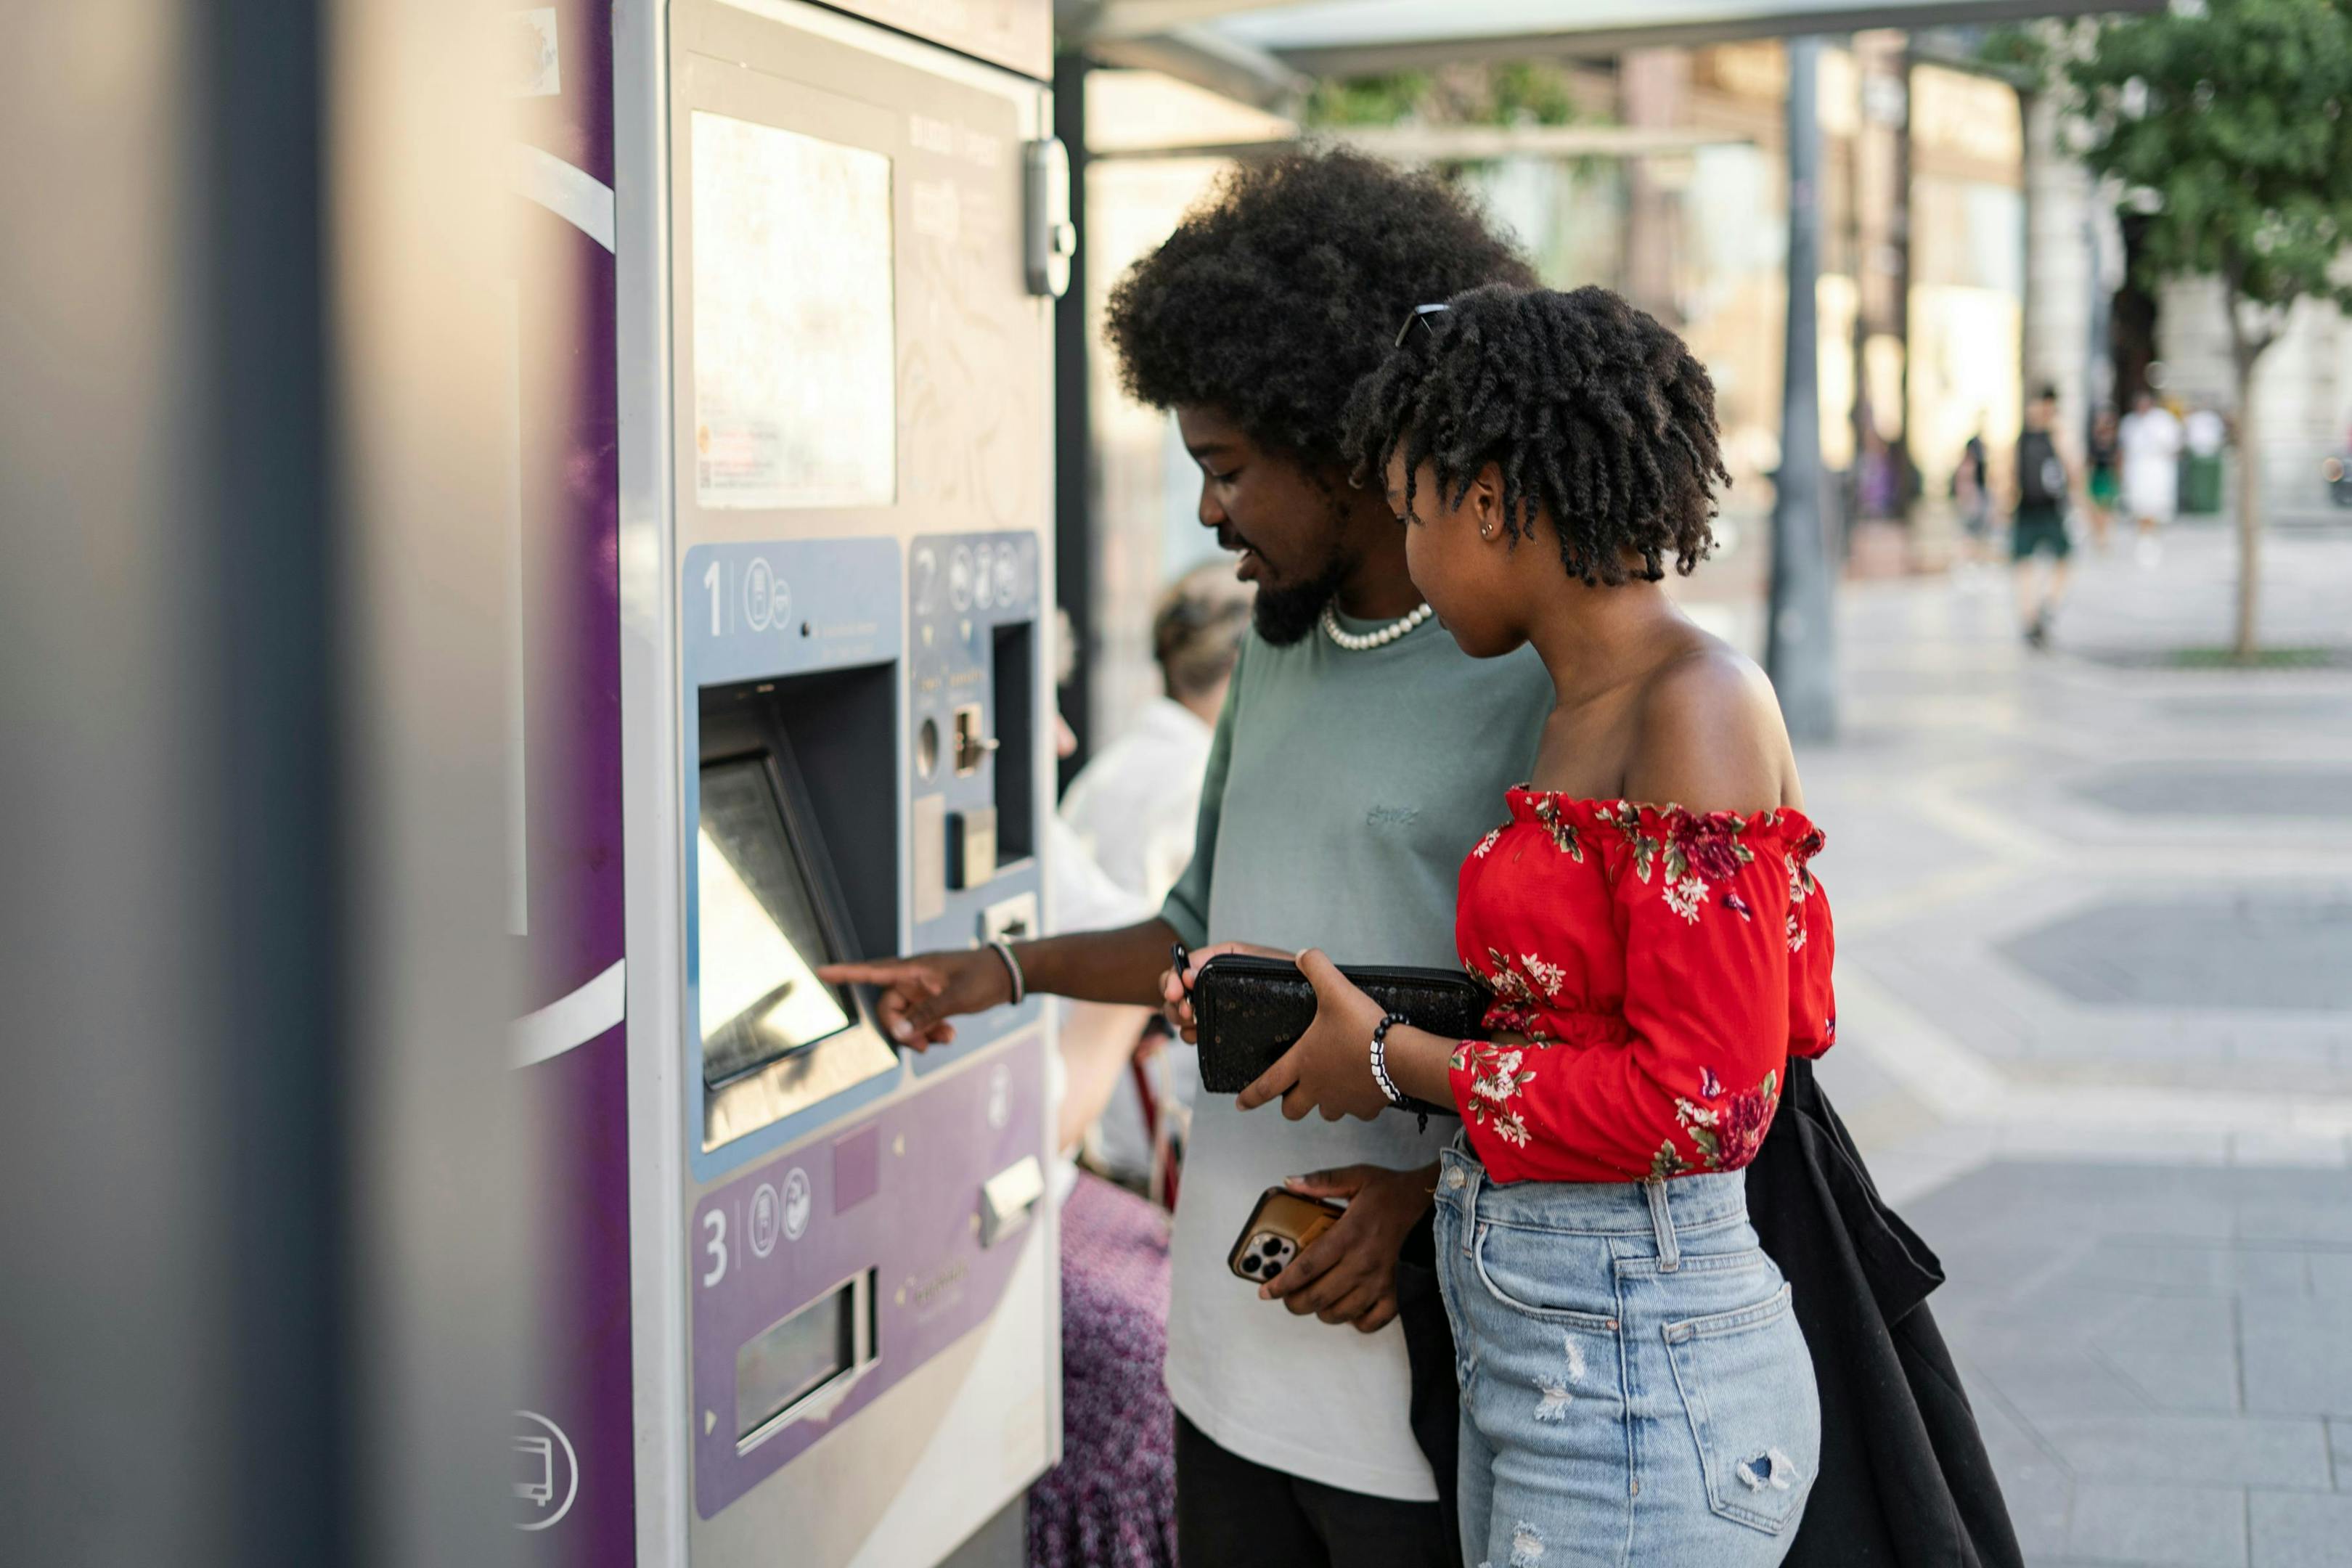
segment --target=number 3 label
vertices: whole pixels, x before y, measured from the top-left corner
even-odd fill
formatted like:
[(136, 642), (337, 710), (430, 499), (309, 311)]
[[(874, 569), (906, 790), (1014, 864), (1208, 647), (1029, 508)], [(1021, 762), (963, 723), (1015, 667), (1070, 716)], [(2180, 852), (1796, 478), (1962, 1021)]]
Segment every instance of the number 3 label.
[(707, 1232), (706, 1250), (710, 1259), (710, 1265), (701, 1277), (701, 1283), (706, 1289), (717, 1285), (725, 1277), (729, 1265), (729, 1255), (726, 1236), (726, 1215), (723, 1210), (714, 1208), (705, 1213), (702, 1222)]

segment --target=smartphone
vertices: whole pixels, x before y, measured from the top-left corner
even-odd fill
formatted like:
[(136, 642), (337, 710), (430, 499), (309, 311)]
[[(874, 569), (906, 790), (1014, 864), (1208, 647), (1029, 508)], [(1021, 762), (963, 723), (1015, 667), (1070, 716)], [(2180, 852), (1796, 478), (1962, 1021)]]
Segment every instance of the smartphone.
[(1333, 1202), (1303, 1196), (1280, 1186), (1266, 1189), (1243, 1227), (1229, 1257), (1229, 1268), (1237, 1278), (1254, 1284), (1262, 1284), (1278, 1276), (1292, 1259), (1327, 1231), (1345, 1211)]

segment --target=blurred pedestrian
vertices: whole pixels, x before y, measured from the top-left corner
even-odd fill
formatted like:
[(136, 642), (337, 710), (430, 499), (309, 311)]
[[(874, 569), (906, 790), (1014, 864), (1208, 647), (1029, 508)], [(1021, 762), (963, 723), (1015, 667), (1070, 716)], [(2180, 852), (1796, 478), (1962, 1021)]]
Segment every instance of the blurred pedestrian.
[(2102, 405), (2092, 425), (2087, 458), (2088, 474), (2087, 479), (2088, 519), (2095, 545), (2102, 554), (2108, 550), (2115, 513), (2120, 496), (2117, 416), (2112, 406)]
[[(2075, 489), (2073, 467), (2059, 447), (2056, 432), (2058, 395), (2054, 386), (2043, 385), (2028, 406), (2017, 452), (2016, 477), (2018, 499), (2012, 523), (2011, 553), (2019, 613), (2026, 642), (2037, 649), (2046, 647), (2051, 625), (2065, 592), (2071, 543), (2066, 528), (2066, 506)], [(2050, 559), (2045, 577), (2037, 577), (2036, 557), (2046, 554)]]
[(2173, 520), (2179, 508), (2179, 459), (2183, 447), (2183, 431), (2179, 419), (2158, 403), (2152, 393), (2144, 389), (2135, 398), (2134, 412), (2123, 418), (2118, 428), (2123, 501), (2137, 530), (2137, 557), (2143, 567), (2154, 568), (2161, 559), (2159, 530)]
[(1973, 566), (1988, 561), (1991, 509), (1988, 452), (1980, 426), (1966, 440), (1950, 485), (1963, 531), (1961, 556), (1963, 563)]
[[(1202, 785), (1218, 717), (1251, 616), (1253, 592), (1221, 562), (1193, 569), (1166, 590), (1154, 616), (1152, 649), (1162, 676), (1163, 694), (1140, 710), (1125, 731), (1087, 763), (1064, 795), (1060, 816), (1112, 881), (1156, 910), (1192, 858)], [(1160, 1151), (1188, 1119), (1199, 1079), (1195, 1054), (1165, 1052), (1148, 1037), (1139, 1050), (1134, 1070), (1122, 1073), (1096, 1127), (1091, 1156), (1109, 1175), (1139, 1185), (1151, 1184)]]
[(2222, 501), (2222, 455), (2230, 435), (2223, 415), (2200, 401), (2182, 419), (2184, 455), (2181, 464), (2180, 511), (2197, 516), (2219, 513)]

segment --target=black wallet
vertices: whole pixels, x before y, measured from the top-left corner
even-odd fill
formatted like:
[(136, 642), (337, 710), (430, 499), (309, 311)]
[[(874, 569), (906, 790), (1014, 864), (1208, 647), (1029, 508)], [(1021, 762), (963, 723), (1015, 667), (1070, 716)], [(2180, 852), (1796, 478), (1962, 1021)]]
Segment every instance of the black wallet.
[[(1266, 1071), (1311, 1025), (1318, 1007), (1313, 986), (1294, 963), (1246, 954), (1222, 954), (1209, 961), (1197, 973), (1191, 994), (1195, 1023), (1202, 1088), (1214, 1093), (1237, 1093)], [(1492, 996), (1486, 987), (1463, 971), (1401, 966), (1342, 966), (1340, 973), (1389, 1012), (1400, 1015), (1414, 1026), (1452, 1037), (1475, 1037)], [(1459, 1114), (1453, 1107), (1409, 1100), (1405, 1109), (1446, 1115)]]

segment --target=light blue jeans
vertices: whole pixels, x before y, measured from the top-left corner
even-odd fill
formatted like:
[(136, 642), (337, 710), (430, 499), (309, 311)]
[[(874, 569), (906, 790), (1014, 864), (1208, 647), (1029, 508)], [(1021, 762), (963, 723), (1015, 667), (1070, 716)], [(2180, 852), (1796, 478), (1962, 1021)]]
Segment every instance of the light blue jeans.
[(1492, 1184), (1479, 1162), (1458, 1145), (1444, 1152), (1434, 1217), (1439, 1277), (1454, 1330), (1462, 1400), (1460, 1509), (1465, 1563), (1488, 1568), (1772, 1568), (1790, 1548), (1818, 1460), (1822, 1422), (1809, 1352), (1790, 1310), (1789, 1288), (1748, 1222), (1742, 1173), (1706, 1173), (1652, 1184)]

